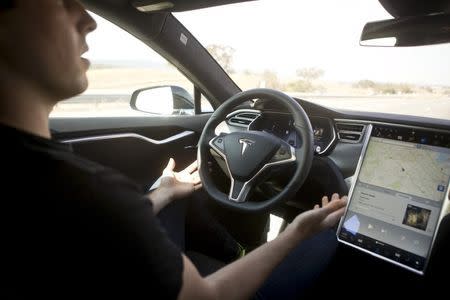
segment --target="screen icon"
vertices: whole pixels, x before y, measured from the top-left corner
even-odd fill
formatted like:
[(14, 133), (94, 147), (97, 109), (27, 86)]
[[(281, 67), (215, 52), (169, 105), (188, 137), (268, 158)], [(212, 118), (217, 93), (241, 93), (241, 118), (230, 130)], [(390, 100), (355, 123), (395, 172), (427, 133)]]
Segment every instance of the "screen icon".
[(345, 229), (354, 235), (357, 233), (358, 233), (360, 226), (360, 222), (357, 216), (355, 215), (353, 215), (353, 216), (346, 221), (345, 220), (344, 227)]

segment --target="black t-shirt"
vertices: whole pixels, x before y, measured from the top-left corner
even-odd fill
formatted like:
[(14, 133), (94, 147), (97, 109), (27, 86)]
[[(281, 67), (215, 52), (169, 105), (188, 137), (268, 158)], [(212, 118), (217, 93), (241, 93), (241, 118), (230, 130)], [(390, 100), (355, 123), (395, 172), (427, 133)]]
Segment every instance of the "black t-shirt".
[(153, 214), (151, 202), (142, 193), (138, 186), (117, 172), (75, 155), (69, 146), (39, 137), (0, 124), (1, 150), (1, 169), (3, 173), (1, 187), (1, 209), (2, 231), (1, 240), (2, 256), (1, 261), (2, 283), (12, 298), (27, 298), (31, 296), (37, 299), (60, 298), (121, 297), (130, 298), (160, 298), (169, 299), (176, 298), (181, 288), (183, 264), (180, 251), (166, 236)]

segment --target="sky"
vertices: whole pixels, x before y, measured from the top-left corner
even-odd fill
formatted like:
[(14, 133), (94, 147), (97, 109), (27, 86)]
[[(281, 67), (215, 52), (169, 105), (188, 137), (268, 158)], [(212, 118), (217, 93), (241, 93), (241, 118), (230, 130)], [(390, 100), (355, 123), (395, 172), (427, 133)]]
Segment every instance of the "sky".
[[(236, 4), (181, 13), (174, 14), (197, 38), (203, 45), (218, 44), (230, 46), (235, 49), (233, 64), (234, 69), (260, 72), (268, 69), (276, 72), (281, 76), (294, 76), (297, 69), (307, 67), (316, 67), (324, 70), (324, 80), (350, 82), (365, 79), (382, 82), (391, 82), (450, 86), (450, 44), (418, 47), (397, 48), (389, 47), (363, 47), (359, 45), (359, 38), (365, 22), (391, 18), (377, 0), (261, 0), (252, 2)], [(137, 41), (131, 41), (127, 34), (118, 32), (117, 28), (96, 17), (99, 29), (87, 38), (91, 48), (87, 56), (93, 60), (131, 59), (152, 62), (162, 62), (148, 47)]]

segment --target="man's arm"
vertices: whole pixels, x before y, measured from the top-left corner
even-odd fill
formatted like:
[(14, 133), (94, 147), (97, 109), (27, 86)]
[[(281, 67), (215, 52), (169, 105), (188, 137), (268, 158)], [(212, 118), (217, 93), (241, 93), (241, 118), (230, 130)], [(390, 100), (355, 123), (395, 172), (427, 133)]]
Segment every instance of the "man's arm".
[(161, 180), (159, 187), (149, 193), (147, 196), (152, 201), (154, 214), (156, 214), (162, 209), (174, 200), (186, 197), (202, 187), (198, 173), (197, 160), (180, 172), (174, 172), (175, 162), (171, 157), (169, 162), (164, 170), (160, 180)]
[(342, 215), (343, 215), (346, 203), (346, 197), (339, 199), (338, 195), (334, 194), (330, 203), (325, 196), (322, 200), (323, 208), (317, 206), (312, 210), (306, 212), (296, 217), (292, 223), (274, 240), (259, 247), (244, 257), (221, 269), (207, 277), (202, 278), (196, 269), (187, 257), (183, 256), (183, 260), (184, 268), (182, 289), (177, 299), (248, 299), (252, 297), (277, 265), (302, 241), (323, 230), (334, 226)]
[(173, 198), (171, 195), (172, 190), (161, 187), (158, 187), (158, 188), (150, 192), (147, 196), (151, 202), (152, 202), (154, 215), (158, 214), (162, 209), (170, 203), (171, 203)]

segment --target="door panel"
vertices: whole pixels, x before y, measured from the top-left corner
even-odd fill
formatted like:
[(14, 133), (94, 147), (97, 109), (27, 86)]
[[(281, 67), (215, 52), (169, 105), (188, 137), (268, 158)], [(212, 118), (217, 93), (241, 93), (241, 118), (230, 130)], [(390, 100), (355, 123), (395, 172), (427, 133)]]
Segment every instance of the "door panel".
[(160, 175), (171, 156), (177, 163), (176, 170), (181, 170), (196, 159), (196, 146), (203, 127), (210, 115), (199, 115), (196, 116), (150, 117), (146, 118), (126, 118), (58, 119), (51, 119), (51, 125), (54, 138), (72, 145), (74, 151), (84, 157), (117, 170), (129, 177), (145, 188), (149, 187)]

